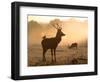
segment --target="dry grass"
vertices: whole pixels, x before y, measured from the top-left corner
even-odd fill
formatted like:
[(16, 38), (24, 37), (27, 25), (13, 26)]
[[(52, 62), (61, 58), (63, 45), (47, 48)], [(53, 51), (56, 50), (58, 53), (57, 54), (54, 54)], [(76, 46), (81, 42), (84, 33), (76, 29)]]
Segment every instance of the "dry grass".
[(88, 62), (87, 58), (88, 60), (87, 55), (87, 47), (83, 47), (81, 46), (76, 49), (75, 48), (71, 49), (67, 49), (69, 48), (63, 46), (61, 47), (57, 47), (56, 56), (56, 60), (58, 61), (54, 62), (51, 62), (51, 54), (50, 50), (47, 51), (45, 57), (46, 55), (46, 62), (43, 62), (42, 59), (42, 50), (41, 46), (40, 46), (32, 45), (34, 46), (30, 46), (28, 49), (28, 66), (42, 66), (57, 65), (65, 65), (80, 64), (87, 64), (88, 63), (87, 60)]

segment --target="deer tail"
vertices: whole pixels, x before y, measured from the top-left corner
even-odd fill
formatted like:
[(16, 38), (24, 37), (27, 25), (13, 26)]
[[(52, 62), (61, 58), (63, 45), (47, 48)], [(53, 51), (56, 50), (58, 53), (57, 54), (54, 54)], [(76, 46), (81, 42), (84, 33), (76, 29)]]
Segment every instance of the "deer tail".
[(46, 39), (46, 35), (41, 38)]

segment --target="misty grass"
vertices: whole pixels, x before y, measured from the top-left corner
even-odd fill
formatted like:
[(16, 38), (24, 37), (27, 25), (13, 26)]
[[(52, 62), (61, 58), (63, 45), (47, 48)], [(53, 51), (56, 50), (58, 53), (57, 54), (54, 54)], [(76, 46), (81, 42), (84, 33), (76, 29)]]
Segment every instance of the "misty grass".
[(40, 46), (32, 45), (34, 46), (29, 46), (28, 51), (28, 66), (46, 66), (61, 65), (72, 65), (83, 64), (87, 64), (88, 63), (87, 52), (87, 47), (85, 46), (80, 46), (76, 49), (77, 48), (70, 49), (65, 46), (61, 47), (58, 47), (56, 52), (56, 56), (57, 60), (56, 62), (51, 62), (51, 53), (49, 49), (48, 52), (46, 54), (46, 62), (43, 62), (42, 59), (42, 48)]

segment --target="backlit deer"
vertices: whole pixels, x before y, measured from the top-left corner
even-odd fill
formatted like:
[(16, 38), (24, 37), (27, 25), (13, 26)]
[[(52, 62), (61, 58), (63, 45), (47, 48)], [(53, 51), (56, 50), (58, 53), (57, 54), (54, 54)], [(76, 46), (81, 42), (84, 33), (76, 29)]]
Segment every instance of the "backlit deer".
[(45, 54), (49, 48), (50, 50), (51, 48), (51, 55), (52, 59), (51, 57), (52, 62), (55, 61), (56, 63), (56, 49), (58, 45), (61, 41), (62, 36), (66, 36), (65, 35), (61, 30), (62, 30), (61, 26), (60, 26), (57, 24), (53, 25), (53, 27), (57, 29), (57, 32), (55, 37), (50, 38), (46, 38), (46, 36), (44, 36), (42, 41), (41, 42), (43, 50), (43, 61), (46, 61)]
[(70, 49), (79, 47), (78, 46), (78, 44), (77, 43), (73, 43), (69, 46), (67, 47)]

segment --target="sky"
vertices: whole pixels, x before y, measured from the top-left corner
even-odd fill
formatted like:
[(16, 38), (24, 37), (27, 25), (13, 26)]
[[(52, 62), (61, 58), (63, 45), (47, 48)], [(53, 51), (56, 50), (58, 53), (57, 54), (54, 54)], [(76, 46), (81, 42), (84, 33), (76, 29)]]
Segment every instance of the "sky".
[(48, 23), (52, 20), (57, 19), (64, 20), (62, 21), (67, 20), (73, 17), (73, 18), (75, 18), (77, 20), (82, 21), (87, 20), (87, 17), (76, 17), (74, 16), (70, 17), (72, 16), (68, 17), (62, 16), (61, 17), (57, 16), (35, 16), (29, 15), (28, 17), (28, 21), (34, 20), (35, 21), (42, 23)]
[[(32, 21), (32, 20), (37, 22), (41, 24), (44, 23), (42, 24), (47, 24), (51, 21), (56, 19), (60, 19), (58, 20), (62, 21), (62, 32), (63, 32), (67, 35), (63, 37), (62, 36), (62, 40), (60, 44), (62, 45), (74, 43), (74, 42), (81, 43), (87, 40), (88, 36), (88, 18), (84, 17), (60, 17), (56, 16), (58, 17), (54, 16), (36, 16), (30, 15), (32, 16), (28, 16), (28, 22)], [(29, 42), (31, 43), (40, 42), (41, 38), (40, 40), (40, 37), (41, 37), (45, 35), (46, 35), (47, 38), (54, 37), (55, 37), (57, 30), (54, 28), (50, 29), (52, 30), (43, 29), (45, 30), (41, 33), (41, 36), (39, 37), (38, 34), (39, 33), (33, 34), (33, 31), (31, 34), (30, 32), (29, 38), (30, 36), (29, 40), (30, 40)], [(37, 40), (32, 37), (35, 37), (36, 36), (37, 35)], [(40, 28), (39, 30), (41, 30)], [(35, 32), (33, 29), (34, 32), (35, 33)], [(39, 38), (38, 40), (38, 36)]]

